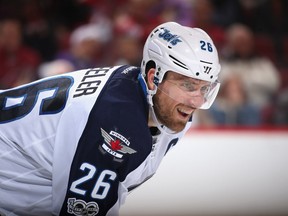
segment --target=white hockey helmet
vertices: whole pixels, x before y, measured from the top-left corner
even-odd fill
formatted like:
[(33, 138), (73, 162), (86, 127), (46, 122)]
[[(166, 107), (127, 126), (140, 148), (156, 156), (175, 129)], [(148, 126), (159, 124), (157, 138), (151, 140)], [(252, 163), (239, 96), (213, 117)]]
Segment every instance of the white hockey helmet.
[[(204, 103), (198, 108), (203, 109), (207, 109), (211, 106), (215, 99), (220, 87), (220, 83), (217, 81), (221, 66), (220, 68), (217, 50), (212, 40), (206, 32), (201, 29), (186, 27), (174, 22), (168, 22), (160, 25), (153, 30), (148, 37), (144, 46), (142, 63), (141, 66), (142, 74), (145, 78), (147, 71), (151, 68), (146, 64), (154, 64), (156, 71), (154, 77), (154, 82), (156, 86), (162, 82), (164, 76), (167, 71), (172, 71), (191, 78), (210, 82), (212, 87), (207, 96)], [(156, 93), (157, 88), (153, 91), (150, 91), (151, 97)]]

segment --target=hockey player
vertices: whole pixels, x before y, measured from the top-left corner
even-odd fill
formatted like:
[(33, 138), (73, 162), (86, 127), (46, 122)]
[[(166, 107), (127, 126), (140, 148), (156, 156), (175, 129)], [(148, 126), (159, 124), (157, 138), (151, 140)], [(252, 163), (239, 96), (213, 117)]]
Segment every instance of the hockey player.
[(90, 215), (117, 215), (121, 204), (123, 204), (128, 193), (151, 177), (156, 171), (162, 159), (172, 146), (174, 146), (190, 127), (193, 113), (197, 109), (208, 109), (214, 101), (220, 85), (217, 79), (220, 69), (217, 51), (210, 37), (201, 29), (185, 27), (173, 22), (169, 22), (156, 27), (148, 37), (143, 50), (143, 59), (141, 68), (130, 66), (119, 66), (87, 69), (46, 78), (21, 86), (0, 92), (0, 215)]

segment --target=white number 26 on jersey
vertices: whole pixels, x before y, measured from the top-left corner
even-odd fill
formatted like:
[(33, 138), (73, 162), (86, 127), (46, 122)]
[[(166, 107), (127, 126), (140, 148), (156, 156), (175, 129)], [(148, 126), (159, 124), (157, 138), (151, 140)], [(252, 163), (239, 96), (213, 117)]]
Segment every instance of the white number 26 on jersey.
[[(104, 199), (107, 195), (109, 191), (110, 187), (110, 183), (104, 181), (105, 177), (108, 177), (108, 180), (114, 181), (117, 176), (116, 173), (110, 170), (103, 170), (100, 174), (91, 193), (91, 197), (97, 199)], [(70, 191), (71, 191), (78, 194), (85, 195), (87, 191), (83, 189), (81, 189), (81, 184), (87, 181), (91, 181), (95, 175), (96, 171), (96, 167), (92, 165), (87, 163), (83, 163), (80, 167), (81, 171), (89, 170), (87, 171), (89, 172), (79, 179), (75, 181), (71, 184)]]

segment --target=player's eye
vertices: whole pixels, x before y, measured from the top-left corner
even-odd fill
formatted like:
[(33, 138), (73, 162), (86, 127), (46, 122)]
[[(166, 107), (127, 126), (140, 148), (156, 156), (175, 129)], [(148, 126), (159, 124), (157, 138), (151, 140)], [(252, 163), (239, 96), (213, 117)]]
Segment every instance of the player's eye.
[(209, 92), (211, 88), (211, 86), (209, 85), (205, 85), (207, 86), (202, 86), (200, 89), (201, 94), (205, 95), (205, 94), (209, 93)]
[(185, 91), (192, 92), (196, 90), (196, 85), (190, 82), (184, 82), (179, 85), (181, 89)]

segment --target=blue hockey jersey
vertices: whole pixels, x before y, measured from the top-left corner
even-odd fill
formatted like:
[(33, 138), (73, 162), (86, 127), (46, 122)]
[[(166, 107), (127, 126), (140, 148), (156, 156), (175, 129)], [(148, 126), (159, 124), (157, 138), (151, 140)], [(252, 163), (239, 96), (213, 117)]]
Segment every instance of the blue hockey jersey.
[(0, 91), (0, 215), (58, 215), (118, 215), (118, 211), (130, 191), (151, 177), (156, 171), (162, 159), (170, 148), (175, 145), (178, 141), (190, 127), (190, 121), (182, 132), (171, 134), (160, 133), (153, 136), (148, 125), (149, 106), (146, 99), (146, 91), (145, 86), (141, 85), (140, 68), (125, 66), (110, 67), (87, 69), (46, 78), (8, 90)]

